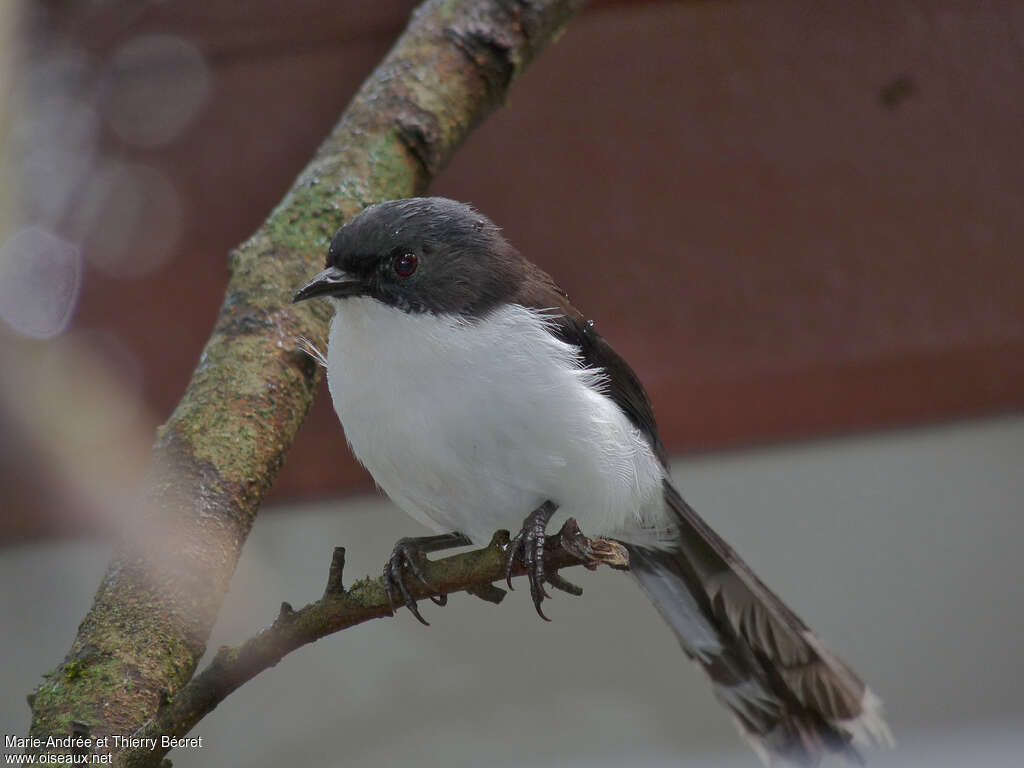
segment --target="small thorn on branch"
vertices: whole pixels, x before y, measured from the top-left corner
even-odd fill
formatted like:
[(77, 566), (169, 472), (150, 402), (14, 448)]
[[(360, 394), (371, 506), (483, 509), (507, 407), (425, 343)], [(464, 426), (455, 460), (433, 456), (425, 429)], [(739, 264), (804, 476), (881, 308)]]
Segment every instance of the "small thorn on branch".
[(509, 543), (511, 539), (511, 535), (509, 531), (504, 529), (498, 529), (493, 535), (487, 547), (497, 549), (503, 552), (505, 548)]
[(295, 614), (295, 611), (292, 605), (288, 601), (283, 601), (280, 606), (278, 615), (274, 623), (276, 625), (285, 621)]
[(495, 604), (500, 604), (507, 594), (507, 591), (493, 584), (483, 584), (466, 589), (467, 593), (475, 596), (485, 601)]
[(556, 571), (550, 571), (545, 574), (546, 581), (553, 587), (567, 593), (577, 597), (583, 595), (583, 589), (562, 576)]
[(325, 596), (339, 596), (344, 594), (343, 578), (343, 574), (345, 563), (345, 556), (346, 552), (344, 547), (335, 547), (329, 571), (327, 583), (324, 591)]

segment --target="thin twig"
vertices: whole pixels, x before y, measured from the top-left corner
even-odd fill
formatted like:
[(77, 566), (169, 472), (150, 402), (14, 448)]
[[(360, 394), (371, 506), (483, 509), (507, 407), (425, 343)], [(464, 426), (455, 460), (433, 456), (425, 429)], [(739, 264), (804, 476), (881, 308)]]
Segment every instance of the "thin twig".
[[(328, 635), (374, 619), (393, 616), (382, 578), (363, 578), (346, 591), (343, 586), (344, 549), (339, 547), (334, 552), (324, 593), (320, 599), (296, 611), (284, 602), (274, 623), (237, 647), (221, 646), (210, 665), (161, 706), (154, 717), (134, 735), (143, 739), (154, 738), (159, 745), (161, 736), (181, 737), (237, 688), (296, 649)], [(412, 578), (406, 584), (415, 599), (466, 591), (476, 594), (483, 592), (489, 600), (495, 592), (504, 593), (492, 583), (504, 579), (508, 531), (497, 531), (488, 546), (435, 561), (424, 558), (421, 568), (434, 590)], [(545, 568), (553, 582), (576, 595), (583, 591), (557, 574), (558, 569), (581, 565), (592, 569), (602, 564), (617, 568), (628, 567), (628, 555), (620, 543), (604, 539), (589, 540), (579, 530), (575, 520), (570, 518), (560, 531), (545, 540)], [(126, 768), (157, 765), (169, 749), (143, 747), (119, 752), (113, 765)], [(512, 574), (518, 577), (526, 572), (518, 560)]]

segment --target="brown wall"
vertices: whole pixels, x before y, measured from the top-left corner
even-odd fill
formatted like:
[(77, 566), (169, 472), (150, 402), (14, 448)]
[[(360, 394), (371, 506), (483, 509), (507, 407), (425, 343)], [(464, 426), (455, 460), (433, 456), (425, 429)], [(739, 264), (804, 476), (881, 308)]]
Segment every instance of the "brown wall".
[[(1024, 215), (1024, 161), (1019, 142), (1024, 121), (1024, 6), (1001, 2), (790, 2), (608, 3), (589, 11), (527, 74), (506, 105), (473, 136), (431, 191), (471, 201), (504, 227), (511, 240), (558, 279), (646, 382), (670, 450), (695, 450), (928, 421), (1021, 407), (1024, 402)], [(71, 331), (109, 330), (101, 346), (118, 375), (133, 371), (145, 399), (144, 434), (167, 416), (183, 389), (214, 319), (225, 281), (225, 253), (252, 230), (280, 196), (402, 25), (409, 3), (334, 3), (249, 3), (243, 18), (234, 2), (152, 4), (131, 17), (117, 4), (51, 5), (31, 19), (36, 65), (62, 51), (78, 51), (70, 89), (99, 114), (99, 152), (52, 226), (96, 257), (120, 247), (128, 265), (163, 256), (163, 264), (137, 277), (127, 268), (88, 266)], [(194, 116), (169, 143), (148, 148), (118, 124), (118, 97), (151, 115), (189, 74), (173, 56), (118, 69), (112, 56), (126, 40), (159, 32), (182, 36), (198, 49), (206, 86)], [(350, 458), (324, 392), (282, 472), (275, 499), (370, 486)], [(67, 493), (54, 504), (52, 484), (37, 460), (14, 449), (0, 437), (1, 496), (8, 533), (88, 527)], [(108, 230), (128, 215), (114, 207), (83, 219), (99, 168), (112, 160), (156, 169), (162, 177), (142, 220), (119, 241)], [(53, 82), (42, 77), (30, 92), (39, 98)]]

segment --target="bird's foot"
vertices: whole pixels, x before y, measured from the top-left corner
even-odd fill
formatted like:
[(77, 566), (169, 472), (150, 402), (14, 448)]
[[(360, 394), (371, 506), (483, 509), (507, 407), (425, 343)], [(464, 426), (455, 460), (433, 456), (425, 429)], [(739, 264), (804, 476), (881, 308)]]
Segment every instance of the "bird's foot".
[(508, 558), (506, 564), (506, 580), (509, 588), (513, 589), (511, 579), (515, 559), (518, 556), (523, 564), (529, 581), (531, 596), (538, 615), (546, 621), (550, 621), (542, 611), (541, 604), (545, 598), (550, 598), (543, 586), (547, 578), (544, 566), (544, 553), (546, 526), (558, 507), (549, 499), (527, 516), (520, 531), (511, 539), (508, 549)]
[[(392, 553), (383, 569), (383, 580), (389, 603), (393, 614), (396, 601), (395, 597), (396, 591), (401, 597), (403, 603), (422, 624), (429, 626), (428, 622), (421, 616), (416, 602), (405, 583), (404, 571), (408, 569), (416, 578), (430, 590), (436, 591), (436, 587), (427, 580), (422, 571), (421, 566), (427, 553), (472, 544), (467, 537), (459, 533), (451, 533), (434, 536), (402, 538), (395, 544)], [(443, 594), (429, 596), (435, 604), (443, 606), (447, 603), (447, 596)]]

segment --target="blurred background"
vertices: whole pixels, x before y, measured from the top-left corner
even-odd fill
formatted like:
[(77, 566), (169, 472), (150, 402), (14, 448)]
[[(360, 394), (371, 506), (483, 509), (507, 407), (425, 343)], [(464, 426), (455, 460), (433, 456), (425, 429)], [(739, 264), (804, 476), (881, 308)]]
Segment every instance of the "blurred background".
[[(886, 700), (901, 748), (870, 757), (879, 766), (1017, 766), (1024, 747), (1019, 650), (1024, 644), (1024, 588), (1019, 569), (1024, 489), (1024, 157), (1019, 148), (1024, 115), (1024, 6), (992, 0), (821, 4), (812, 0), (637, 2), (596, 2), (516, 85), (508, 102), (473, 135), (430, 191), (471, 202), (504, 227), (512, 243), (554, 275), (647, 384), (684, 494)], [(212, 326), (226, 283), (226, 254), (265, 218), (404, 25), (414, 3), (177, 1), (9, 0), (0, 5), (0, 654), (0, 731), (23, 734), (30, 716), (23, 697), (67, 650), (107, 562), (106, 535), (131, 511), (154, 431), (179, 399)], [(379, 764), (596, 765), (755, 765), (708, 691), (627, 577), (583, 574), (584, 598), (558, 597), (543, 625), (520, 589), (500, 609), (463, 596), (430, 613), (429, 631), (405, 615), (345, 632), (298, 652), (239, 691), (196, 729), (205, 747), (171, 755), (176, 765)], [(279, 600), (305, 603), (319, 593), (334, 544), (349, 547), (349, 579), (378, 571), (395, 539), (419, 528), (375, 493), (351, 457), (323, 391), (250, 538), (211, 645), (238, 641), (271, 620)]]

